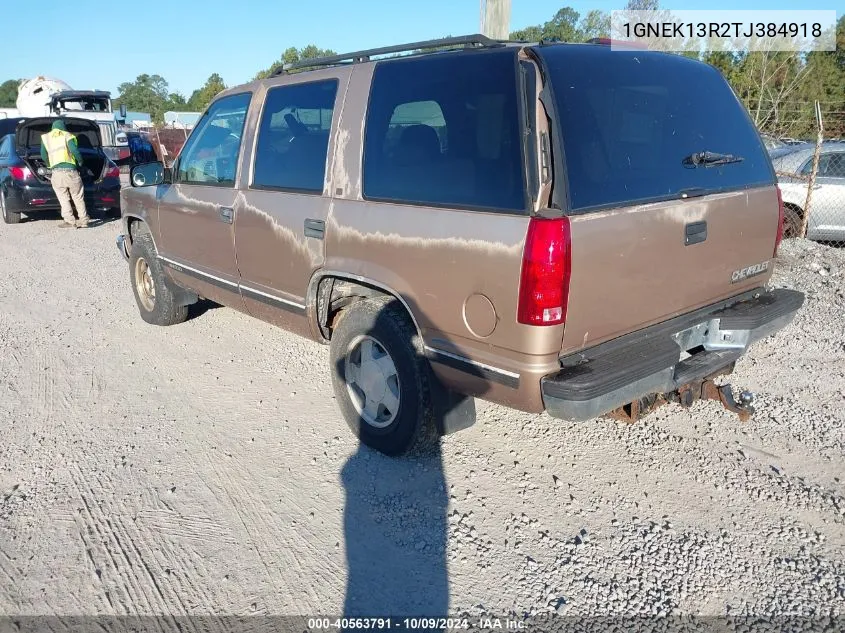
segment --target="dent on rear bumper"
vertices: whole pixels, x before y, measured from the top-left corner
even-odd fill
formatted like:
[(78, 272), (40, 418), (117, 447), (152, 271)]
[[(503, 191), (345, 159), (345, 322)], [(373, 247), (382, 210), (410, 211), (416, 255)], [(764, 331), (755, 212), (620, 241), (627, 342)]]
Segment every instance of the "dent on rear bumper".
[[(690, 319), (673, 319), (670, 328), (659, 325), (562, 360), (562, 370), (541, 380), (541, 388), (544, 404), (549, 414), (558, 418), (575, 421), (589, 420), (647, 395), (658, 393), (671, 393), (683, 385), (714, 374), (730, 366), (743, 355), (750, 345), (772, 334), (789, 323), (803, 304), (804, 295), (798, 291), (781, 289), (758, 295), (725, 308), (718, 308), (709, 313), (696, 312)], [(681, 360), (682, 351), (704, 348), (693, 355)]]

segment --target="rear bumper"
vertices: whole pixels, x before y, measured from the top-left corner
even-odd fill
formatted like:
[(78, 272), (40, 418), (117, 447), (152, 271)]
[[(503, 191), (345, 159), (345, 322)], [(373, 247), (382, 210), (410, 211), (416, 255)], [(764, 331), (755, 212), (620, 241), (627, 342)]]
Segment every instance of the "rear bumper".
[[(7, 204), (12, 211), (30, 214), (42, 211), (54, 211), (60, 208), (58, 199), (50, 183), (39, 183), (32, 185), (19, 185), (10, 187), (7, 193)], [(86, 185), (84, 189), (84, 198), (87, 210), (106, 210), (120, 208), (120, 179), (105, 179), (99, 183)]]
[(561, 359), (562, 370), (541, 380), (543, 401), (547, 411), (554, 417), (576, 421), (589, 420), (649, 394), (672, 393), (680, 387), (728, 368), (745, 353), (749, 345), (772, 334), (789, 323), (803, 304), (804, 295), (798, 291), (781, 289), (770, 292), (759, 291), (727, 307), (724, 303), (691, 313), (614, 340), (578, 354)]

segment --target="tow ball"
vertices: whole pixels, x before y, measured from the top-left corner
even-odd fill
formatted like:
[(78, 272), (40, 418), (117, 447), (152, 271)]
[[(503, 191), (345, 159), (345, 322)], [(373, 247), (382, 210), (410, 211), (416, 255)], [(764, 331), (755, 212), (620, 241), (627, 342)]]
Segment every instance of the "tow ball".
[(742, 391), (739, 395), (738, 401), (734, 398), (731, 384), (718, 385), (710, 379), (706, 379), (698, 383), (685, 385), (677, 391), (678, 403), (685, 407), (690, 407), (697, 399), (719, 401), (725, 409), (738, 415), (739, 419), (744, 422), (750, 419), (755, 411), (753, 406), (754, 394), (748, 391)]

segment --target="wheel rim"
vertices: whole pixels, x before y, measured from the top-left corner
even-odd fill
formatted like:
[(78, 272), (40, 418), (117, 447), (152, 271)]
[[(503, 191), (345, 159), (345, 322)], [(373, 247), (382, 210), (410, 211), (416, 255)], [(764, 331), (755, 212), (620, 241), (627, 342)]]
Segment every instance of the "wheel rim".
[(353, 340), (349, 347), (345, 360), (345, 379), (350, 398), (360, 416), (370, 425), (376, 428), (385, 428), (393, 422), (398, 412), (400, 403), (400, 386), (398, 372), (392, 358), (383, 345), (370, 336), (362, 335)]
[(798, 237), (801, 232), (803, 221), (803, 219), (800, 214), (790, 207), (785, 208), (783, 238), (789, 238)]
[(2, 211), (2, 215), (5, 221), (9, 218), (8, 217), (5, 202), (5, 195), (3, 191), (0, 191), (0, 211)]
[(149, 265), (143, 257), (139, 257), (136, 262), (135, 267), (135, 282), (137, 294), (142, 304), (147, 311), (152, 311), (155, 306), (155, 286)]

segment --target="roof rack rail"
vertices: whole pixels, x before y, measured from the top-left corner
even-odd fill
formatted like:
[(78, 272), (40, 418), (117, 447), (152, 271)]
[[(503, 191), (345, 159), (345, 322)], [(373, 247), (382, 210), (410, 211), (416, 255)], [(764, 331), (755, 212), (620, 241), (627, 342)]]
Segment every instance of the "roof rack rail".
[(353, 52), (345, 54), (302, 60), (284, 65), (275, 71), (271, 76), (277, 76), (285, 73), (290, 70), (338, 65), (350, 63), (360, 63), (369, 61), (373, 57), (395, 53), (410, 52), (422, 49), (441, 48), (449, 49), (468, 48), (490, 48), (504, 46), (504, 42), (492, 39), (480, 34), (457, 36), (390, 46)]

